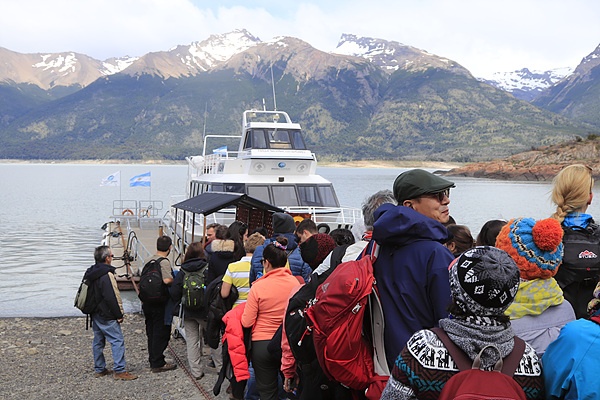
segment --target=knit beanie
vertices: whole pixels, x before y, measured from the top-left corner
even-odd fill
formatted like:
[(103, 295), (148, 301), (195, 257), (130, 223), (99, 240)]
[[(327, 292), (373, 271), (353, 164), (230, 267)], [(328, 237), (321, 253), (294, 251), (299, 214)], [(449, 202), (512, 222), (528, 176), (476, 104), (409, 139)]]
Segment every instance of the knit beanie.
[(273, 231), (275, 233), (294, 233), (296, 226), (292, 216), (285, 213), (277, 212), (272, 215), (272, 219)]
[(504, 251), (494, 247), (486, 246), (479, 246), (466, 251), (453, 261), (449, 268), (449, 277), (451, 293), (455, 303), (467, 314), (481, 316), (502, 316), (513, 300), (519, 286), (519, 269), (511, 257)]
[(336, 246), (335, 240), (330, 235), (322, 233), (313, 235), (300, 245), (301, 258), (314, 270), (319, 266)]
[(501, 230), (496, 239), (496, 246), (509, 254), (519, 267), (521, 278), (527, 280), (552, 278), (557, 272), (563, 257), (563, 230), (559, 222), (552, 218), (536, 221), (531, 218), (517, 218), (509, 221)]

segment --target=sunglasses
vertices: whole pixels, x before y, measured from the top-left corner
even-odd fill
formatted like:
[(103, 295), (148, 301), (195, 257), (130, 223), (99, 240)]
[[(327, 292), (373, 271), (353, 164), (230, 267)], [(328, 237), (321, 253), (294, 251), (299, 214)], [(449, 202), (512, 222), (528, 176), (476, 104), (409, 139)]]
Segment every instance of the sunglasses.
[(446, 189), (444, 190), (439, 192), (433, 193), (428, 193), (421, 196), (424, 197), (428, 197), (437, 199), (441, 204), (447, 196), (449, 198), (450, 193), (450, 189)]

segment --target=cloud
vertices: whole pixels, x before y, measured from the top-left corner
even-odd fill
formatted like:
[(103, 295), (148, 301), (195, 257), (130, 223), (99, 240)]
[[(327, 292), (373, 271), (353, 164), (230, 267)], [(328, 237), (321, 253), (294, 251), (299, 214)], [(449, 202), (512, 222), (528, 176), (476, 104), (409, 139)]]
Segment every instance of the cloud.
[(277, 36), (291, 36), (299, 38), (324, 51), (334, 50), (342, 32), (396, 41), (457, 61), (479, 77), (493, 72), (523, 68), (544, 69), (575, 65), (600, 43), (600, 3), (595, 0), (572, 0), (566, 3), (562, 0), (460, 0), (373, 0), (289, 1), (257, 0), (251, 1), (229, 0), (218, 1), (190, 0), (103, 0), (93, 1), (71, 0), (19, 0), (4, 1), (0, 15), (0, 46), (23, 53), (76, 51), (100, 59), (126, 55), (137, 56), (203, 40), (214, 34), (224, 33), (243, 28), (265, 41)]

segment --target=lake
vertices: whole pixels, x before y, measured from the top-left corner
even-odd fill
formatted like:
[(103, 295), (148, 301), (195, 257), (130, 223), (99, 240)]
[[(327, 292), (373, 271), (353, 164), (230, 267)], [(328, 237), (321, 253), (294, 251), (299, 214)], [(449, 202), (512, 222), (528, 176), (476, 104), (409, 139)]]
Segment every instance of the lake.
[[(163, 215), (169, 206), (171, 196), (184, 194), (188, 167), (184, 165), (108, 164), (70, 164), (0, 163), (0, 272), (3, 278), (0, 282), (0, 317), (26, 317), (81, 316), (81, 312), (73, 307), (73, 299), (84, 271), (93, 263), (93, 250), (101, 243), (103, 231), (101, 227), (111, 216), (113, 200), (161, 200), (164, 204)], [(525, 216), (538, 219), (548, 217), (554, 210), (549, 198), (551, 187), (550, 182), (508, 182), (469, 178), (451, 178), (458, 186), (451, 191), (450, 211), (457, 223), (467, 225), (475, 237), (485, 220)], [(346, 168), (318, 167), (317, 172), (332, 181), (342, 205), (358, 207), (367, 196), (381, 189), (391, 189), (394, 180), (405, 168)], [(151, 171), (151, 187), (128, 187), (130, 177)], [(127, 292), (123, 294), (126, 312), (136, 311), (141, 308), (133, 292)], [(100, 186), (101, 180), (117, 171), (121, 174), (121, 188)], [(594, 202), (588, 211), (593, 215), (600, 215), (599, 202)]]

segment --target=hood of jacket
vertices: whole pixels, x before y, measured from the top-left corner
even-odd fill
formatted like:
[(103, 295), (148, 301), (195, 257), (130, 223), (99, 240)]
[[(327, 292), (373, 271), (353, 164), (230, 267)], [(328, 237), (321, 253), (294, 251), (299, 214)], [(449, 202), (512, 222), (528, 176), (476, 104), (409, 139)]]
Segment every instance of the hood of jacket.
[(93, 265), (87, 269), (84, 275), (84, 279), (89, 279), (91, 282), (110, 272), (115, 273), (116, 268), (110, 265), (103, 263), (98, 263)]
[(392, 204), (383, 204), (374, 213), (375, 222), (372, 237), (381, 245), (405, 246), (418, 241), (429, 240), (445, 243), (449, 238), (449, 232), (441, 223), (435, 220), (404, 206), (396, 206)]
[(188, 260), (181, 265), (181, 269), (188, 272), (193, 272), (201, 270), (204, 267), (208, 265), (207, 261), (205, 259), (199, 258), (196, 258)]
[(222, 240), (224, 239), (214, 239), (211, 243), (210, 245), (212, 252), (233, 252), (235, 247), (235, 244), (233, 240), (228, 239)]

